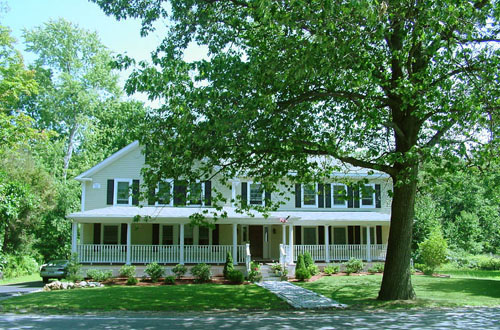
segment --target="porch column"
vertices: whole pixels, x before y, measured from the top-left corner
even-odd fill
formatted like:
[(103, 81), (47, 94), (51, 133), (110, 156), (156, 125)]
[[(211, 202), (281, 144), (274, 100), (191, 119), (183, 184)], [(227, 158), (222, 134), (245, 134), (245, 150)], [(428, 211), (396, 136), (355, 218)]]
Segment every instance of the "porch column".
[(233, 246), (232, 253), (233, 261), (233, 265), (237, 265), (237, 224), (232, 223), (232, 232)]
[(367, 261), (370, 262), (371, 260), (371, 243), (370, 232), (370, 228), (368, 225), (366, 228), (366, 251)]
[(326, 225), (324, 227), (324, 232), (325, 250), (325, 262), (328, 263), (330, 258), (329, 255), (329, 227), (330, 226)]
[(180, 247), (179, 256), (179, 263), (183, 265), (184, 263), (184, 224), (182, 223), (179, 225), (180, 229), (180, 234), (179, 243)]
[(290, 224), (289, 227), (289, 264), (294, 264), (294, 255), (293, 232), (293, 225)]
[(129, 265), (131, 264), (131, 223), (127, 223), (127, 230), (126, 245), (127, 243), (126, 252), (126, 264)]
[(282, 244), (285, 245), (286, 245), (286, 232), (285, 225), (283, 225), (282, 228)]
[(72, 222), (72, 250), (71, 248), (72, 253), (76, 253), (77, 251), (77, 224), (76, 222)]

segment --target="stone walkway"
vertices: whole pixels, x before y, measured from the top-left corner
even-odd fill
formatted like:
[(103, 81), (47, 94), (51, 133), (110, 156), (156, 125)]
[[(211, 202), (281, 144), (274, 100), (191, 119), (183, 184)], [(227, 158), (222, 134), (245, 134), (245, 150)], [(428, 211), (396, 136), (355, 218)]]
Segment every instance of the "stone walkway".
[(291, 283), (284, 281), (279, 282), (275, 281), (264, 281), (256, 284), (275, 294), (296, 309), (314, 309), (337, 308), (344, 308), (346, 305), (341, 304), (331, 299), (314, 292), (295, 285)]

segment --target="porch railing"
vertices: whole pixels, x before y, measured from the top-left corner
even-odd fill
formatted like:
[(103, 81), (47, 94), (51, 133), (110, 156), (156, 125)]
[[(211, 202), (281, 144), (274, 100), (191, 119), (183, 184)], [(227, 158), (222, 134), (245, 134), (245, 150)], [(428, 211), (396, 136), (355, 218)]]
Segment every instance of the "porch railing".
[[(127, 253), (127, 245), (121, 245), (79, 244), (77, 247), (78, 258), (81, 263), (126, 263)], [(180, 263), (180, 245), (131, 245), (130, 259), (131, 263), (149, 263), (153, 262), (164, 263)], [(228, 251), (232, 251), (233, 245), (184, 245), (184, 263), (212, 263), (221, 264), (225, 262)], [(246, 263), (247, 260), (246, 245), (237, 245), (237, 263)]]
[[(343, 261), (348, 260), (351, 258), (355, 258), (363, 260), (381, 261), (385, 260), (387, 244), (369, 244), (370, 258), (368, 258), (368, 246), (365, 244), (347, 245), (335, 244), (328, 246), (329, 257), (329, 261)], [(310, 253), (314, 261), (326, 261), (325, 245), (295, 245), (293, 257), (295, 262), (297, 260), (297, 256), (307, 251)]]

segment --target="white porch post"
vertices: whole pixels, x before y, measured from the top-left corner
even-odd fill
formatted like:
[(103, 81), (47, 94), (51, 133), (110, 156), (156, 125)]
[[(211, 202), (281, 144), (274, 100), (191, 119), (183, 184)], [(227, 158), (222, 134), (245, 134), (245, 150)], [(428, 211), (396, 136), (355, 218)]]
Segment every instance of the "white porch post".
[(184, 263), (184, 225), (182, 222), (179, 226), (180, 232), (180, 236), (179, 243), (180, 247), (179, 256), (179, 263), (183, 265)]
[(76, 253), (77, 251), (77, 224), (76, 222), (72, 222), (72, 253)]
[(367, 261), (370, 262), (371, 260), (371, 243), (370, 232), (370, 228), (368, 225), (366, 228), (366, 247), (366, 251)]
[(232, 251), (233, 263), (235, 265), (237, 265), (237, 224), (233, 223), (232, 226), (232, 231), (233, 247)]
[(286, 229), (284, 224), (282, 227), (282, 243), (285, 247), (286, 243)]
[(131, 264), (131, 223), (127, 223), (127, 230), (126, 245), (127, 243), (126, 250), (126, 264), (129, 265)]
[(290, 224), (289, 227), (289, 264), (294, 264), (294, 250), (293, 237), (293, 225)]
[(325, 262), (328, 263), (330, 258), (329, 255), (329, 227), (330, 226), (326, 225), (324, 227), (324, 232), (325, 250)]

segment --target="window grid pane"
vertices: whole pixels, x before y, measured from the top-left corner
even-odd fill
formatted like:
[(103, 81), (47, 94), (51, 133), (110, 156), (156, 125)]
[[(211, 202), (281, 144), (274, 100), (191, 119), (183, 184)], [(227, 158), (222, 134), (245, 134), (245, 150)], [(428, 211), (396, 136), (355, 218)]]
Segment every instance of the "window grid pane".
[(364, 186), (361, 190), (362, 194), (362, 205), (367, 206), (372, 206), (374, 205), (373, 196), (373, 190), (372, 186), (366, 185), (368, 186)]
[(263, 191), (262, 193), (262, 188), (261, 184), (252, 184), (254, 183), (250, 184), (250, 204), (255, 205), (262, 205), (263, 201), (262, 197)]
[(173, 226), (163, 226), (162, 240), (162, 244), (165, 245), (173, 245)]
[(169, 182), (161, 182), (159, 183), (158, 196), (158, 204), (162, 204), (166, 205), (170, 204), (171, 200), (171, 183)]
[(306, 205), (316, 205), (316, 187), (314, 184), (310, 184), (308, 185), (304, 185), (303, 192), (303, 204)]
[(189, 188), (189, 204), (194, 205), (201, 205), (202, 203), (202, 187), (201, 182), (197, 182), (199, 183), (190, 183)]
[(118, 226), (104, 226), (103, 239), (103, 244), (117, 244), (118, 242)]
[(117, 198), (116, 200), (117, 204), (129, 204), (129, 183), (127, 182), (118, 182), (117, 185)]
[(333, 195), (334, 199), (333, 204), (336, 205), (345, 205), (346, 201), (346, 191), (344, 186), (340, 185), (334, 185), (333, 188)]
[(306, 228), (308, 227), (304, 228), (304, 244), (307, 245), (313, 245), (317, 244), (316, 241), (316, 228)]

